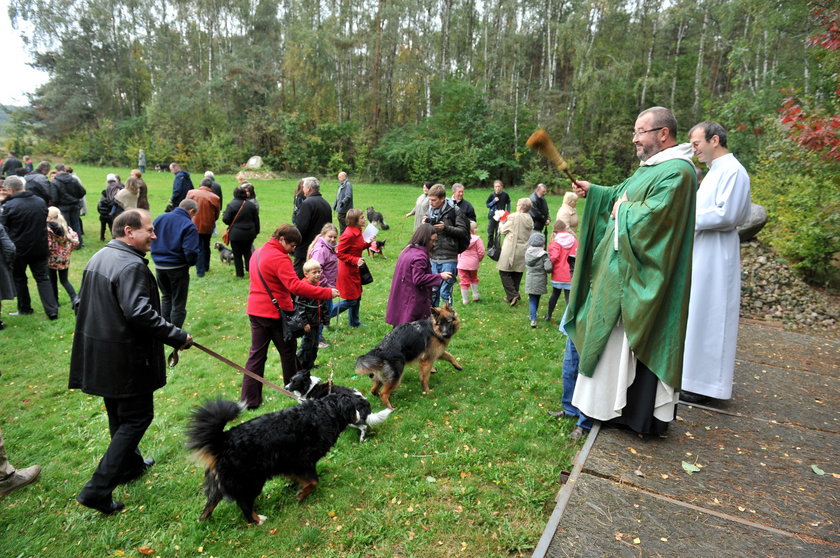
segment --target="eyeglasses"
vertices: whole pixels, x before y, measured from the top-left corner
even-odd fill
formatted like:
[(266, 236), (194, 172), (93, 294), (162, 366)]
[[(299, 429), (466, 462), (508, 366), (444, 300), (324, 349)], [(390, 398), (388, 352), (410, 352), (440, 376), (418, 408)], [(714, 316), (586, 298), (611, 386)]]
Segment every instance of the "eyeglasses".
[(662, 129), (665, 128), (664, 125), (663, 127), (659, 127), (646, 130), (634, 130), (633, 133), (633, 137), (639, 136), (646, 133), (651, 132), (657, 131)]

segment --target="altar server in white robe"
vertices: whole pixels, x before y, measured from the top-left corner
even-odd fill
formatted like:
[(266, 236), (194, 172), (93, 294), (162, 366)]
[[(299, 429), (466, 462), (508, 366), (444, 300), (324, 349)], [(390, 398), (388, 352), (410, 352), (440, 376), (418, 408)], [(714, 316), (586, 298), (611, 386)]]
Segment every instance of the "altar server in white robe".
[(749, 175), (727, 147), (727, 133), (719, 123), (706, 121), (694, 126), (688, 133), (693, 152), (699, 161), (708, 165), (709, 169), (697, 191), (696, 215), (691, 289), (685, 347), (681, 399), (690, 403), (705, 403), (711, 398), (724, 400), (731, 398), (738, 331), (740, 298), (740, 257), (739, 236), (736, 228), (748, 219), (751, 205)]

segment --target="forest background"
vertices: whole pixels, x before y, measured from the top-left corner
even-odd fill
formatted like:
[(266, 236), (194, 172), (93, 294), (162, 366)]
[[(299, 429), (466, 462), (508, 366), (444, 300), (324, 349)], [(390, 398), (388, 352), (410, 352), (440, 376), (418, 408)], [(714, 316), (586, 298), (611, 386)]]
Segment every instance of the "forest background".
[(150, 165), (178, 161), (191, 170), (230, 170), (257, 154), (274, 170), (288, 175), (348, 172), (361, 179), (416, 183), (425, 180), (485, 187), (494, 179), (529, 187), (545, 181), (556, 193), (567, 185), (523, 144), (535, 127), (546, 127), (578, 176), (609, 185), (628, 175), (636, 163), (630, 137), (635, 114), (651, 105), (672, 107), (684, 129), (704, 119), (719, 120), (730, 132), (730, 146), (752, 175), (754, 200), (769, 209), (769, 242), (812, 282), (826, 283), (836, 276), (840, 228), (840, 13), (829, 0), (328, 0), (313, 2), (298, 0), (10, 0), (9, 16), (14, 26), (28, 20), (35, 28), (27, 40), (36, 65), (51, 77), (30, 96), (30, 106), (12, 111), (8, 144), (20, 153), (49, 153), (71, 161), (100, 165), (136, 165), (138, 150), (144, 148)]

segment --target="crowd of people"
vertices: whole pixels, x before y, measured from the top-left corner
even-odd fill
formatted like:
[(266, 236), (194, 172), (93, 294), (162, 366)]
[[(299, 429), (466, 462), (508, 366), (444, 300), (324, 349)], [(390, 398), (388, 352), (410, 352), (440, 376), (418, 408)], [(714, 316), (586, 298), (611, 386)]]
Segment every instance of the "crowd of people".
[[(434, 306), (453, 303), (453, 285), (459, 277), (463, 305), (479, 302), (479, 266), (486, 254), (494, 258), (507, 305), (517, 305), (524, 273), (531, 329), (538, 326), (541, 298), (551, 292), (544, 320), (551, 323), (562, 293), (566, 305), (558, 328), (568, 335), (564, 352), (562, 409), (551, 414), (577, 420), (571, 438), (584, 436), (595, 420), (658, 436), (666, 432), (679, 398), (695, 403), (730, 397), (738, 316), (739, 272), (737, 227), (749, 215), (749, 176), (726, 147), (726, 131), (716, 122), (701, 122), (689, 131), (690, 144), (677, 144), (678, 125), (670, 110), (656, 106), (637, 115), (632, 137), (641, 165), (633, 175), (617, 186), (602, 186), (578, 179), (551, 221), (544, 183), (516, 202), (515, 211), (501, 181), (496, 179), (488, 199), (487, 247), (479, 235), (476, 213), (461, 184), (453, 184), (449, 198), (444, 185), (428, 183), (405, 218), (414, 217), (412, 237), (397, 257), (384, 321), (393, 326), (428, 318)], [(285, 384), (299, 371), (317, 367), (318, 350), (329, 347), (323, 329), (346, 310), (351, 328), (361, 327), (360, 311), (366, 265), (363, 253), (376, 237), (366, 227), (365, 213), (353, 205), (353, 188), (345, 172), (338, 175), (338, 197), (332, 205), (322, 197), (317, 177), (302, 178), (292, 200), (292, 223), (279, 225), (260, 248), (253, 246), (261, 226), (254, 188), (240, 172), (230, 203), (223, 207), (221, 188), (209, 170), (196, 190), (188, 172), (173, 162), (173, 185), (166, 211), (152, 221), (141, 168), (123, 186), (118, 175), (109, 175), (98, 207), (103, 229), (110, 225), (114, 238), (87, 262), (78, 296), (66, 275), (73, 249), (81, 245), (84, 189), (70, 168), (57, 166), (54, 178), (48, 181), (49, 164), (41, 163), (28, 175), (12, 162), (14, 175), (5, 180), (0, 221), (0, 300), (17, 298), (18, 313), (33, 313), (24, 271), (29, 266), (48, 318), (57, 319), (59, 280), (77, 311), (69, 386), (104, 399), (112, 441), (92, 477), (76, 498), (84, 505), (110, 515), (124, 506), (112, 497), (114, 488), (143, 474), (155, 461), (141, 455), (138, 446), (153, 417), (152, 393), (165, 383), (163, 344), (186, 350), (193, 338), (184, 330), (191, 266), (199, 279), (210, 269), (210, 240), (221, 216), (232, 251), (236, 277), (249, 277), (247, 310), (252, 340), (246, 368), (263, 377), (270, 343), (278, 350)], [(0, 434), (0, 496), (31, 482), (40, 470), (10, 468)], [(245, 376), (240, 399), (252, 410), (262, 404), (261, 382)], [(699, 189), (692, 154), (711, 168)], [(582, 215), (577, 214), (578, 198), (587, 199)], [(154, 276), (146, 263), (149, 252), (155, 264)]]

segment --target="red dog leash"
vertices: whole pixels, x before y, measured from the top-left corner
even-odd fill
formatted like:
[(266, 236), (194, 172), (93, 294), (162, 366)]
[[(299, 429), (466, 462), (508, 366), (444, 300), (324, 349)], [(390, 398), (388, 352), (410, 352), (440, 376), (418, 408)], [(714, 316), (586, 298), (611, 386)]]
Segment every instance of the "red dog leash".
[[(292, 393), (251, 371), (237, 364), (223, 356), (197, 342), (193, 342), (193, 346), (242, 373), (251, 378), (297, 401), (297, 399)], [(178, 350), (176, 349), (170, 355), (168, 359), (168, 364), (171, 369), (179, 362)]]

